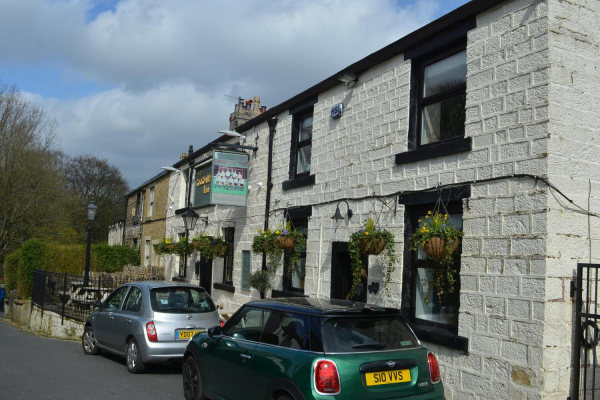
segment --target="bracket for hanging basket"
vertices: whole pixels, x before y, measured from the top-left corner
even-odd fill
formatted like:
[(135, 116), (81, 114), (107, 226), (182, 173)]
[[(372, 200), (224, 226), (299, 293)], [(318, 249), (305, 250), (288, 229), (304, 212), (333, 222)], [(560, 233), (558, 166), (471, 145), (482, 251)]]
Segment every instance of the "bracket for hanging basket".
[(447, 252), (446, 247), (446, 240), (438, 237), (431, 237), (422, 247), (425, 252), (429, 257), (433, 259), (440, 260), (444, 258), (449, 254), (454, 253), (458, 247), (460, 241), (458, 238), (449, 244), (449, 253)]

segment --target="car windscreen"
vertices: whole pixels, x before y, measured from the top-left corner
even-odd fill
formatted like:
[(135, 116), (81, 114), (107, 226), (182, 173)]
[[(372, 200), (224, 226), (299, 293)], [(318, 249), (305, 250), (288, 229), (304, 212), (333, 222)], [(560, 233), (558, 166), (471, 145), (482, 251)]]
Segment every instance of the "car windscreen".
[(324, 321), (322, 325), (322, 334), (325, 353), (349, 353), (398, 350), (418, 346), (418, 343), (412, 332), (400, 317), (343, 317), (337, 318), (333, 317)]
[(165, 287), (152, 289), (150, 292), (151, 307), (155, 312), (176, 313), (201, 313), (215, 311), (216, 308), (212, 300), (206, 292), (202, 289), (190, 287)]

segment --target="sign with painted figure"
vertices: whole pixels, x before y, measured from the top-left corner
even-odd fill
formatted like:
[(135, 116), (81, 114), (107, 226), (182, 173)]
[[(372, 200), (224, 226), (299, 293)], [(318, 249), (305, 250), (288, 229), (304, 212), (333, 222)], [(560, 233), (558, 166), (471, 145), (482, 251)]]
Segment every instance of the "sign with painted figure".
[(213, 154), (211, 189), (211, 204), (239, 206), (246, 206), (247, 202), (248, 169), (249, 163), (249, 155), (244, 153), (215, 150)]

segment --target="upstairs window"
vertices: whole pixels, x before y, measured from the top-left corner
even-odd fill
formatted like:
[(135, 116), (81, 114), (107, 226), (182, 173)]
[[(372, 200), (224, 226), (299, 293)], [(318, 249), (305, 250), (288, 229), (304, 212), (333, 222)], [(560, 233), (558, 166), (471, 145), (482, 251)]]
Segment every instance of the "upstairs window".
[(304, 112), (294, 115), (293, 119), (292, 140), (292, 163), (291, 168), (293, 171), (291, 178), (298, 178), (310, 175), (311, 165), (312, 134), (313, 128), (313, 107)]
[(465, 50), (454, 49), (441, 55), (425, 60), (421, 64), (420, 76), (418, 126), (417, 131), (418, 145), (421, 146), (464, 136), (466, 96), (466, 79), (467, 71)]
[(151, 189), (150, 187), (149, 198), (149, 204), (148, 217), (152, 218), (153, 213), (154, 199), (155, 189), (153, 186)]

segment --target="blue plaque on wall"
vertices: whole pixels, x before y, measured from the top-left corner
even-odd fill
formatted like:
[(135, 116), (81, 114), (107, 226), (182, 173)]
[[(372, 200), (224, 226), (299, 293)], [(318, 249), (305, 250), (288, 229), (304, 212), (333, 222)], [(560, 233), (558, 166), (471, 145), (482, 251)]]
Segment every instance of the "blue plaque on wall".
[(336, 104), (331, 107), (331, 117), (335, 119), (339, 118), (342, 116), (343, 112), (343, 104), (341, 103), (337, 103), (339, 104)]

